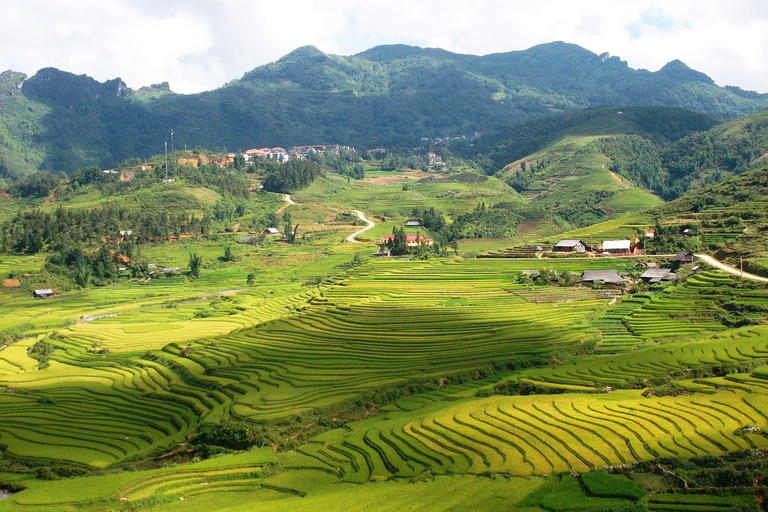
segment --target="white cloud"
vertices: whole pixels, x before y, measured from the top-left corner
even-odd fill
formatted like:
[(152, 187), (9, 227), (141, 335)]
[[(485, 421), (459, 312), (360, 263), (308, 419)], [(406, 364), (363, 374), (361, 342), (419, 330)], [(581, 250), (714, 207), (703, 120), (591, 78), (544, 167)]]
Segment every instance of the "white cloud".
[(477, 55), (518, 50), (556, 40), (576, 43), (596, 53), (609, 52), (626, 60), (631, 67), (656, 70), (675, 58), (712, 77), (717, 83), (768, 92), (768, 4), (760, 0), (734, 0), (727, 2), (708, 0), (640, 0), (632, 3), (607, 0), (521, 2), (500, 0), (477, 0), (473, 2), (449, 2), (434, 0), (350, 0), (259, 2), (248, 0), (74, 0), (3, 0), (4, 29), (0, 34), (0, 69), (13, 69), (31, 74), (48, 65), (79, 74), (88, 74), (101, 81), (120, 76), (133, 88), (167, 80), (176, 92), (192, 92), (215, 88), (255, 67), (273, 61), (299, 46), (311, 44), (328, 53), (354, 54), (379, 44), (403, 43)]

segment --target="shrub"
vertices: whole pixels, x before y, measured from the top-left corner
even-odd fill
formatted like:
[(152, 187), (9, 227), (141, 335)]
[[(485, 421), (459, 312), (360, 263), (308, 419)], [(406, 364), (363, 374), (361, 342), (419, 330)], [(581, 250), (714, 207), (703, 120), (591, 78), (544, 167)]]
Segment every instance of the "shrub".
[(223, 423), (202, 425), (197, 434), (192, 440), (193, 444), (200, 445), (208, 445), (221, 447), (234, 450), (245, 450), (253, 446), (264, 442), (262, 434), (256, 427), (247, 423), (239, 421), (230, 421)]
[(638, 484), (621, 475), (614, 475), (603, 472), (596, 472), (581, 473), (581, 481), (589, 494), (600, 497), (630, 499), (628, 500), (637, 501), (644, 497), (646, 493)]

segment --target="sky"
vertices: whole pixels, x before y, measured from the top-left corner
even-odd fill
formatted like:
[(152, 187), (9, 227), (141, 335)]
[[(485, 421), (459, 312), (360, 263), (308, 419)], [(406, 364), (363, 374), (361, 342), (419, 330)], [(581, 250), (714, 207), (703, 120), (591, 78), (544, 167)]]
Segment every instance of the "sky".
[(0, 12), (4, 21), (0, 36), (0, 71), (9, 69), (32, 75), (41, 68), (52, 67), (104, 81), (120, 77), (133, 89), (167, 80), (175, 93), (193, 93), (217, 88), (256, 67), (274, 61), (300, 46), (312, 45), (329, 54), (352, 55), (378, 45), (402, 43), (422, 47), (440, 48), (457, 53), (480, 55), (523, 50), (542, 43), (561, 41), (577, 44), (597, 54), (607, 52), (628, 62), (630, 68), (655, 71), (676, 58), (711, 77), (720, 86), (731, 85), (768, 94), (768, 3), (764, 0), (578, 0), (481, 0), (465, 1), (411, 0), (328, 0), (322, 1), (205, 0), (0, 0)]

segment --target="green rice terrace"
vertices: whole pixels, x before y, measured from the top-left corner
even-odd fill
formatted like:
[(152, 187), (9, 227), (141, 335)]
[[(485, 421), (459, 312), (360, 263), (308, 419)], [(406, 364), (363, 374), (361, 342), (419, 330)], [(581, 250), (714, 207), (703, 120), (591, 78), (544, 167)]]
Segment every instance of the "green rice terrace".
[[(383, 510), (668, 511), (762, 511), (768, 487), (768, 284), (712, 269), (703, 260), (677, 264), (672, 259), (682, 248), (734, 262), (743, 255), (747, 271), (758, 273), (766, 257), (763, 190), (766, 171), (749, 172), (669, 203), (607, 170), (611, 160), (596, 148), (596, 137), (574, 135), (489, 177), (465, 168), (435, 172), (402, 168), (390, 172), (369, 161), (356, 177), (295, 163), (314, 178), (289, 192), (258, 190), (281, 170), (178, 167), (174, 184), (154, 182), (79, 186), (61, 179), (46, 197), (2, 197), (0, 247), (0, 512)], [(577, 239), (589, 245), (625, 238), (643, 247), (621, 257), (550, 252), (559, 239)], [(583, 271), (615, 271), (627, 280), (617, 285), (581, 282)], [(643, 282), (644, 270), (674, 267), (673, 281)], [(138, 225), (138, 235), (115, 234)], [(392, 244), (375, 243), (391, 234)]]
[[(755, 488), (737, 487), (717, 498), (696, 492), (698, 474), (715, 469), (674, 469), (684, 461), (743, 454), (733, 467), (763, 468), (759, 454), (768, 447), (768, 327), (762, 326), (767, 289), (714, 271), (692, 275), (680, 283), (633, 294), (606, 294), (604, 289), (524, 283), (521, 271), (546, 267), (561, 273), (610, 268), (631, 273), (636, 261), (622, 258), (572, 258), (545, 260), (435, 258), (424, 261), (375, 260), (337, 273), (313, 286), (284, 286), (266, 295), (259, 287), (200, 303), (182, 301), (170, 309), (149, 303), (19, 340), (0, 350), (1, 486), (18, 491), (0, 504), (0, 510), (370, 510), (433, 510), (518, 508), (528, 510), (577, 510), (646, 508), (652, 510), (725, 510), (757, 503)], [(218, 426), (247, 431), (254, 449), (239, 454), (207, 440), (208, 458), (201, 461), (200, 438)], [(204, 307), (211, 315), (195, 315)]]

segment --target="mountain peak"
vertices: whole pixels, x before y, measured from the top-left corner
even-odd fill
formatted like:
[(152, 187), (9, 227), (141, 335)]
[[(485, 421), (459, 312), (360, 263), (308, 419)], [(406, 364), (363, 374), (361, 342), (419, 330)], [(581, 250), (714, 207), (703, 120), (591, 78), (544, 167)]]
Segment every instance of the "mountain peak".
[(303, 59), (307, 59), (326, 58), (329, 56), (313, 45), (305, 45), (294, 50), (277, 61), (282, 62)]
[(668, 63), (659, 70), (658, 73), (663, 76), (679, 80), (691, 82), (700, 82), (710, 84), (714, 84), (713, 80), (705, 74), (701, 72), (693, 70), (681, 61), (676, 59)]

